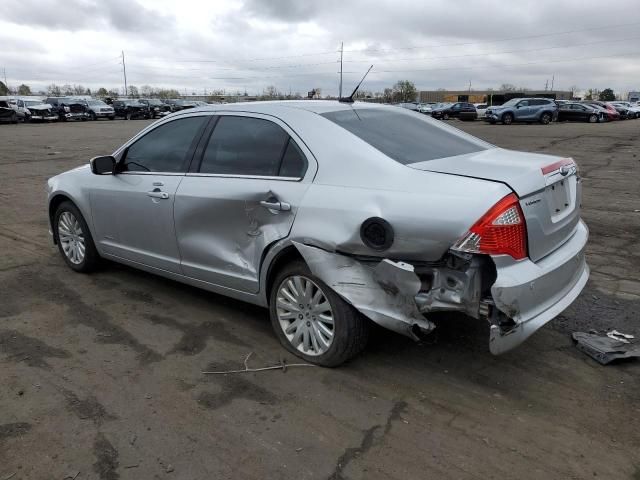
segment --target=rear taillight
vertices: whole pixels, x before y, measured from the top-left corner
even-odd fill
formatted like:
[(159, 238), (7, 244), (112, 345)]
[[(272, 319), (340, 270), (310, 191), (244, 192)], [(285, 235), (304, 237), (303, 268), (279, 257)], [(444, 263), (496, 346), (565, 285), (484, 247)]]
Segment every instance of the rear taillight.
[(452, 248), (459, 251), (494, 255), (507, 254), (518, 260), (527, 257), (527, 233), (523, 214), (516, 195), (510, 194), (503, 198), (478, 220), (469, 230)]

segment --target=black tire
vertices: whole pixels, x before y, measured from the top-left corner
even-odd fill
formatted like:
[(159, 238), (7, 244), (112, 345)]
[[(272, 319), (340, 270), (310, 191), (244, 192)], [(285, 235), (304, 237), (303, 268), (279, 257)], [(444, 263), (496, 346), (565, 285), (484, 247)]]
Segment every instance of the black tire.
[(25, 114), (25, 115), (23, 119), (23, 123), (30, 123), (31, 119), (30, 116)]
[(96, 116), (95, 112), (92, 111), (90, 114), (90, 117), (92, 121), (96, 121), (97, 120), (97, 116)]
[(115, 116), (111, 116), (107, 118), (110, 120), (114, 120), (115, 118)]
[(545, 112), (541, 115), (540, 119), (540, 123), (544, 125), (546, 125), (550, 124), (552, 120), (552, 116), (550, 113), (546, 112)]
[(502, 117), (502, 123), (505, 125), (511, 125), (513, 122), (514, 118), (513, 114), (509, 113), (505, 113)]
[[(326, 367), (336, 367), (356, 356), (365, 348), (368, 341), (370, 330), (369, 320), (364, 317), (352, 306), (345, 301), (321, 280), (312, 274), (304, 261), (297, 260), (288, 264), (276, 274), (269, 297), (269, 310), (272, 326), (280, 342), (288, 351), (310, 363)], [(290, 276), (303, 276), (310, 280), (318, 286), (330, 304), (334, 320), (334, 333), (333, 339), (327, 351), (319, 355), (308, 355), (294, 347), (286, 337), (277, 316), (277, 298), (280, 287)]]
[(588, 118), (588, 122), (591, 123), (597, 123), (598, 121), (598, 115), (596, 114), (591, 114)]
[[(91, 233), (79, 209), (70, 201), (64, 201), (57, 208), (53, 218), (52, 226), (59, 251), (66, 263), (72, 270), (82, 273), (88, 273), (97, 269), (100, 263), (100, 257), (93, 241)], [(71, 213), (79, 223), (85, 242), (85, 252), (84, 257), (80, 263), (73, 263), (64, 251), (63, 246), (59, 238), (60, 220), (61, 215), (66, 212)]]
[(449, 120), (450, 117), (448, 113), (444, 113), (443, 115), (443, 119), (445, 120)]

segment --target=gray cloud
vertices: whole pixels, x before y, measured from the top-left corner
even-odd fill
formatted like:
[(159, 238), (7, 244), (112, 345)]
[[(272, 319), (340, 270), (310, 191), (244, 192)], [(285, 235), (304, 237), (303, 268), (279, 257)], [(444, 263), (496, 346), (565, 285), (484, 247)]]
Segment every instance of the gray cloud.
[(6, 0), (3, 10), (4, 19), (20, 25), (39, 27), (50, 29), (76, 31), (109, 28), (122, 31), (138, 31), (142, 32), (158, 28), (167, 23), (165, 16), (155, 11), (147, 9), (133, 0), (67, 0), (55, 2), (45, 2), (34, 0)]
[[(245, 0), (243, 4), (182, 1), (179, 9), (170, 3), (120, 0), (63, 0), (44, 2), (33, 0), (9, 0), (0, 19), (0, 32), (20, 27), (19, 38), (33, 40), (22, 45), (5, 43), (0, 51), (0, 65), (7, 65), (14, 84), (25, 82), (43, 86), (49, 83), (74, 83), (111, 88), (122, 84), (122, 70), (116, 57), (124, 47), (130, 84), (162, 86), (196, 91), (222, 89), (258, 92), (271, 84), (283, 91), (303, 92), (319, 86), (327, 93), (336, 93), (338, 46), (345, 41), (345, 85), (348, 90), (372, 63), (375, 67), (362, 88), (379, 91), (401, 79), (410, 79), (421, 89), (449, 88), (464, 89), (471, 80), (473, 88), (497, 87), (504, 82), (539, 89), (555, 75), (555, 87), (612, 87), (619, 90), (637, 89), (640, 76), (640, 4), (635, 0), (611, 0), (606, 12), (594, 17), (601, 4), (595, 0), (540, 1), (523, 3), (498, 0), (471, 2), (392, 0), (365, 0), (309, 2), (289, 0)], [(59, 45), (39, 37), (49, 32), (65, 40)], [(192, 26), (191, 12), (197, 12), (196, 25)]]

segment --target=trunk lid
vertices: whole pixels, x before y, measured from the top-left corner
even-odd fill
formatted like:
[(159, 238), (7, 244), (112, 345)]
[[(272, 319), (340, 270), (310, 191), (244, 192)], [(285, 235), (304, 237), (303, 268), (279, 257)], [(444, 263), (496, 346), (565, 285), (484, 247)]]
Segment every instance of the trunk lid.
[(547, 155), (513, 151), (497, 148), (491, 148), (480, 152), (416, 163), (406, 166), (417, 169), (483, 179), (504, 183), (510, 187), (519, 197), (527, 228), (529, 257), (535, 262), (554, 251), (572, 236), (580, 219), (581, 193), (581, 184), (574, 160)]

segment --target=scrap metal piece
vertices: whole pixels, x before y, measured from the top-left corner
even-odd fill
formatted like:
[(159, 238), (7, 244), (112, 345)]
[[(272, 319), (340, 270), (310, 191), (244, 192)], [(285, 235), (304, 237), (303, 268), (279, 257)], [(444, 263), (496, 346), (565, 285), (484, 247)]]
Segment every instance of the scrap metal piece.
[(572, 336), (577, 348), (593, 358), (601, 364), (606, 365), (616, 360), (632, 358), (640, 358), (640, 345), (626, 343), (608, 336), (603, 336), (581, 332), (574, 332)]
[(415, 298), (421, 286), (421, 281), (415, 273), (412, 265), (385, 259), (377, 263), (369, 264), (344, 255), (330, 252), (294, 241), (293, 243), (303, 257), (313, 274), (323, 281), (345, 300), (370, 319), (383, 327), (418, 340), (415, 330), (417, 326), (421, 332), (426, 333), (434, 329), (435, 325), (424, 317), (418, 309)]
[(635, 339), (634, 335), (622, 333), (614, 329), (614, 330), (610, 331), (606, 333), (607, 337), (611, 338), (615, 340), (618, 340), (624, 343), (630, 343), (629, 339)]

